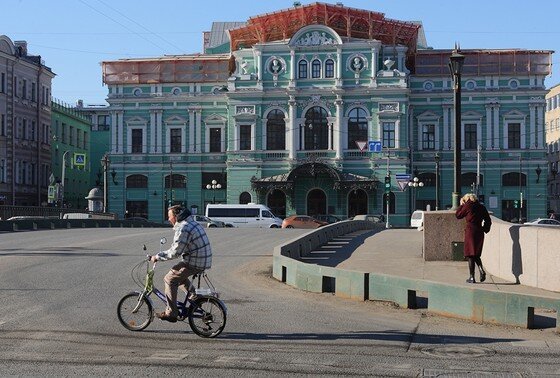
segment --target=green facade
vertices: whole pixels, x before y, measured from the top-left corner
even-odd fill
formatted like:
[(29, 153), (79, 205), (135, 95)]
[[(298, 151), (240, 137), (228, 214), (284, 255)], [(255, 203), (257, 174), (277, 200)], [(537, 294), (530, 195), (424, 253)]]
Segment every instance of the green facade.
[[(171, 203), (180, 203), (203, 212), (206, 204), (213, 202), (228, 203), (253, 202), (266, 204), (279, 215), (329, 213), (344, 217), (362, 213), (386, 213), (384, 179), (388, 171), (391, 178), (390, 224), (408, 225), (411, 212), (428, 204), (435, 210), (435, 153), (440, 155), (440, 210), (450, 205), (453, 186), (453, 92), (449, 72), (417, 74), (424, 66), (418, 64), (423, 50), (411, 51), (410, 46), (386, 44), (376, 39), (343, 38), (327, 25), (306, 25), (286, 40), (264, 42), (230, 52), (236, 68), (226, 80), (196, 81), (195, 76), (182, 82), (133, 83), (108, 81), (110, 110), (114, 121), (111, 127), (111, 168), (116, 170), (116, 184), (109, 187), (109, 210), (123, 216), (145, 216), (156, 221), (164, 220), (166, 207)], [(536, 168), (545, 166), (544, 127), (544, 74), (520, 70), (514, 76), (484, 75), (478, 72), (463, 75), (462, 117), (464, 144), (462, 170), (464, 175), (462, 192), (476, 190), (496, 216), (510, 220), (520, 215), (512, 202), (520, 197), (519, 187), (511, 174), (521, 174), (523, 198), (522, 218), (546, 216), (546, 170), (537, 182)], [(398, 186), (397, 174), (417, 176), (426, 184), (416, 189)], [(385, 147), (381, 153), (361, 151), (355, 142), (382, 141)], [(482, 184), (476, 189), (470, 185), (478, 163)], [(213, 180), (221, 184), (221, 189), (205, 189)], [(215, 56), (208, 54), (191, 59), (212, 60)], [(427, 50), (447, 57), (451, 51)], [(174, 175), (173, 185), (169, 184), (169, 175)], [(520, 146), (508, 146), (508, 141)]]
[[(53, 100), (51, 111), (51, 134), (52, 142), (51, 146), (52, 160), (52, 173), (56, 183), (62, 183), (63, 163), (67, 163), (64, 174), (64, 195), (55, 200), (53, 206), (62, 206), (77, 209), (87, 209), (87, 203), (85, 199), (92, 187), (90, 179), (91, 163), (90, 159), (91, 133), (91, 122), (76, 109), (57, 102)], [(80, 156), (85, 156), (85, 164), (81, 166)]]

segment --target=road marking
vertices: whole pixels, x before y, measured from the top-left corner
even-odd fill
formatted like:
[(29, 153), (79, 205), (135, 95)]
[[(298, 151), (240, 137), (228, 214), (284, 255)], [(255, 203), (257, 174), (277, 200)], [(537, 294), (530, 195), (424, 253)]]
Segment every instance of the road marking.
[(152, 359), (169, 360), (182, 360), (188, 357), (189, 356), (188, 354), (178, 355), (174, 354), (177, 352), (173, 351), (169, 351), (168, 353), (157, 353), (150, 356), (148, 358)]
[(221, 356), (215, 360), (215, 362), (228, 363), (236, 363), (240, 362), (251, 363), (256, 363), (260, 361), (261, 359), (257, 357), (247, 357), (227, 356)]
[(302, 260), (327, 260), (330, 258), (328, 257), (302, 257)]

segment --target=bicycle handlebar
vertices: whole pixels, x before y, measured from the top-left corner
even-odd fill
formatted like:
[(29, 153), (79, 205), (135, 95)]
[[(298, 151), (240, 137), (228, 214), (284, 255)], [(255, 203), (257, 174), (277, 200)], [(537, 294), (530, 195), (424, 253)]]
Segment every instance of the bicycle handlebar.
[[(149, 255), (146, 255), (148, 262), (151, 261), (151, 257), (153, 256)], [(157, 262), (157, 261), (153, 263), (152, 269), (154, 270), (156, 266)]]

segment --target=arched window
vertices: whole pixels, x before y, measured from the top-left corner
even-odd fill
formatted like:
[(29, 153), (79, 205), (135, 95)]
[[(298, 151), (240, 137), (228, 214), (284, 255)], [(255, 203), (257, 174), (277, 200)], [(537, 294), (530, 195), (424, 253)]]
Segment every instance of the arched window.
[(368, 141), (368, 134), (367, 136), (368, 127), (365, 110), (361, 108), (355, 108), (350, 111), (349, 115), (348, 126), (348, 142), (347, 149), (357, 149), (356, 141)]
[(251, 194), (247, 192), (242, 192), (239, 197), (239, 204), (247, 204), (251, 202)]
[(129, 188), (147, 188), (148, 186), (148, 180), (147, 176), (143, 175), (137, 175), (139, 174), (135, 175), (131, 175), (126, 178), (126, 187)]
[(312, 63), (312, 78), (320, 78), (321, 76), (321, 63), (318, 59), (314, 59)]
[(268, 150), (285, 150), (285, 137), (286, 133), (285, 128), (285, 117), (284, 113), (280, 110), (275, 109), (268, 113), (267, 118), (267, 124), (266, 137), (267, 141), (266, 148)]
[(172, 175), (171, 186), (170, 185), (170, 175), (165, 176), (165, 188), (168, 189), (170, 188), (175, 189), (184, 189), (186, 185), (186, 176), (178, 174), (174, 174)]
[(517, 172), (510, 172), (503, 175), (502, 176), (502, 186), (526, 186), (526, 175), (522, 173), (521, 174)]
[[(477, 176), (476, 172), (466, 172), (468, 173), (463, 173), (461, 176), (461, 186), (466, 187), (472, 187), (474, 183), (475, 186), (477, 181)], [(483, 186), (483, 175), (480, 175), (480, 186)]]
[(306, 112), (305, 130), (304, 134), (305, 136), (305, 150), (323, 150), (328, 149), (328, 134), (327, 111), (321, 107), (317, 106), (311, 108)]
[(334, 61), (331, 59), (327, 59), (325, 62), (325, 78), (334, 78)]
[(300, 60), (298, 64), (298, 78), (301, 79), (307, 79), (308, 77), (308, 62), (305, 60)]
[(423, 172), (416, 177), (418, 177), (420, 182), (424, 183), (424, 186), (429, 187), (435, 187), (436, 185), (436, 175), (435, 173), (427, 172)]

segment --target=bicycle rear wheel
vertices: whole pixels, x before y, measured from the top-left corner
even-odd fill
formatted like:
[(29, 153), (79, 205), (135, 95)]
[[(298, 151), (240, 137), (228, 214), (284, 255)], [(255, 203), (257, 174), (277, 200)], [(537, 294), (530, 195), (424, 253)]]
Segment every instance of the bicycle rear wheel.
[[(153, 308), (148, 298), (142, 297), (139, 305), (139, 302), (141, 294), (133, 292), (124, 296), (118, 303), (117, 310), (118, 319), (123, 326), (129, 330), (134, 331), (140, 331), (146, 328), (151, 322), (153, 318)], [(138, 306), (137, 311), (133, 313), (133, 310)]]
[(189, 314), (189, 324), (192, 330), (200, 337), (211, 338), (218, 336), (223, 330), (226, 324), (226, 312), (219, 300), (211, 297), (203, 297), (198, 299), (192, 304), (193, 308)]

